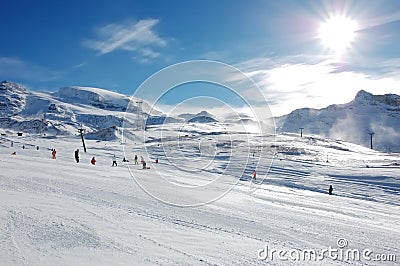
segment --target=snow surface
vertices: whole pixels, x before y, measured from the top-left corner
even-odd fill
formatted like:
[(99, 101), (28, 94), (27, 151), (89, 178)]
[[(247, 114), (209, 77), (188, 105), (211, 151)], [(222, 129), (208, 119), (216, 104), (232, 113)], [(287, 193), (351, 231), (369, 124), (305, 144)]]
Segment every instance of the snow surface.
[[(399, 155), (377, 152), (354, 144), (311, 136), (300, 138), (296, 135), (284, 134), (276, 136), (247, 136), (241, 133), (213, 134), (219, 129), (212, 127), (207, 131), (203, 123), (198, 130), (191, 124), (190, 134), (180, 131), (178, 126), (150, 127), (146, 133), (146, 152), (139, 143), (141, 136), (132, 137), (122, 141), (105, 141), (87, 140), (88, 153), (83, 153), (79, 136), (57, 137), (41, 137), (33, 134), (22, 137), (0, 136), (0, 265), (262, 265), (266, 264), (279, 265), (291, 264), (302, 265), (347, 265), (353, 263), (326, 259), (322, 261), (261, 261), (256, 254), (266, 245), (279, 250), (337, 247), (337, 239), (346, 238), (349, 248), (362, 250), (368, 248), (375, 253), (396, 254), (400, 260), (400, 159)], [(181, 207), (163, 203), (142, 190), (139, 185), (149, 188), (161, 198), (177, 203), (196, 201), (197, 194), (181, 194), (181, 187), (207, 184), (219, 172), (223, 172), (227, 182), (237, 184), (225, 196), (213, 202), (195, 207)], [(251, 182), (250, 178), (257, 162), (256, 158), (262, 147), (265, 155), (257, 169), (259, 181)], [(132, 164), (135, 153), (144, 157), (151, 169), (141, 170), (141, 166)], [(157, 171), (164, 174), (175, 187), (173, 191), (157, 178)], [(73, 155), (76, 148), (80, 148), (81, 163), (75, 163)], [(212, 190), (224, 192), (226, 183), (217, 183)], [(113, 153), (118, 157), (118, 167), (111, 167)], [(362, 261), (355, 264), (370, 265), (383, 264), (373, 261)], [(57, 160), (51, 160), (51, 148), (57, 149)], [(334, 186), (334, 196), (327, 195), (329, 184)], [(93, 156), (98, 160), (96, 166), (88, 163)], [(120, 162), (124, 155), (131, 161), (126, 164)], [(243, 158), (247, 158), (249, 162), (243, 170)], [(202, 163), (211, 158), (211, 163), (203, 167)], [(159, 158), (160, 164), (154, 164), (155, 158)], [(397, 262), (382, 263), (393, 266)], [(275, 157), (269, 172), (269, 163)], [(180, 167), (193, 170), (184, 172)], [(17, 156), (9, 155), (16, 150)], [(125, 132), (134, 136), (136, 132)], [(161, 129), (164, 134), (159, 138)], [(268, 173), (264, 181), (260, 180)]]

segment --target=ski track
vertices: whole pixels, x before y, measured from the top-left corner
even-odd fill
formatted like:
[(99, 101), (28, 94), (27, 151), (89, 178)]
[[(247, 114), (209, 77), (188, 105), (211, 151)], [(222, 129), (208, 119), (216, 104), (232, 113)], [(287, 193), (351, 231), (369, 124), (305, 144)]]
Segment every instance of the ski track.
[[(212, 265), (256, 265), (268, 263), (273, 265), (294, 264), (277, 260), (264, 262), (257, 259), (257, 251), (267, 245), (272, 248), (297, 249), (335, 247), (336, 240), (344, 236), (353, 248), (369, 248), (377, 252), (393, 252), (399, 255), (400, 229), (399, 175), (398, 168), (359, 168), (346, 151), (332, 148), (336, 152), (330, 155), (330, 163), (323, 163), (315, 159), (320, 149), (301, 155), (279, 155), (270, 169), (268, 163), (259, 165), (258, 172), (260, 177), (271, 170), (254, 193), (250, 193), (251, 188), (259, 185), (241, 181), (227, 196), (210, 204), (193, 208), (174, 207), (155, 200), (142, 191), (129, 174), (126, 164), (111, 168), (111, 154), (117, 154), (119, 161), (123, 157), (121, 144), (88, 141), (89, 154), (81, 153), (81, 163), (75, 164), (72, 151), (79, 145), (79, 139), (45, 139), (27, 138), (23, 141), (15, 141), (14, 145), (18, 147), (25, 143), (27, 150), (18, 149), (15, 157), (10, 156), (12, 148), (3, 145), (0, 151), (0, 162), (3, 170), (0, 176), (0, 265)], [(189, 158), (187, 165), (192, 167), (190, 160), (200, 158), (214, 159), (209, 168), (185, 178), (165, 160), (165, 155), (154, 140), (147, 144), (150, 158), (160, 158), (159, 170), (170, 175), (178, 184), (189, 184), (192, 178), (202, 182), (210, 179), (210, 173), (226, 173), (237, 179), (252, 175), (253, 164), (248, 165), (242, 174), (243, 164), (237, 156), (213, 156), (210, 149), (200, 156), (189, 154), (199, 149), (188, 149), (180, 150), (185, 158)], [(148, 184), (157, 186), (157, 180), (152, 180), (153, 167), (148, 171), (138, 171), (141, 167), (130, 164), (137, 180), (145, 179)], [(363, 160), (377, 164), (382, 163), (382, 154), (364, 154)], [(144, 154), (140, 148), (125, 149), (131, 162), (134, 153)], [(50, 150), (53, 146), (58, 149), (57, 160), (50, 160)], [(333, 184), (335, 196), (326, 195), (327, 184)], [(325, 259), (323, 264), (340, 265), (349, 263)], [(172, 137), (164, 146), (171, 150), (177, 147)], [(398, 157), (385, 155), (383, 160), (398, 162)], [(90, 157), (95, 155), (98, 161), (96, 167), (89, 164)], [(320, 265), (320, 262), (295, 262), (301, 265)], [(191, 137), (185, 145), (194, 145), (196, 137)], [(276, 144), (286, 143), (284, 138), (276, 140)], [(42, 147), (39, 151), (34, 150), (35, 145)], [(237, 149), (242, 149), (242, 143), (238, 142)], [(338, 168), (339, 161), (346, 163)], [(226, 143), (219, 147), (226, 149)], [(293, 143), (289, 145), (307, 145)], [(267, 163), (271, 158), (264, 158)]]

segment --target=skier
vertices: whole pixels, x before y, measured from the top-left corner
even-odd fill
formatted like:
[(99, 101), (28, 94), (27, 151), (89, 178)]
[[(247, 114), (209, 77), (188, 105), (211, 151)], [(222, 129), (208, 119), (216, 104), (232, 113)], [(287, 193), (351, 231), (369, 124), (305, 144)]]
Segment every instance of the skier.
[(52, 159), (56, 159), (56, 150), (54, 149), (52, 149)]
[(129, 162), (124, 156), (122, 162)]
[(25, 145), (24, 146), (23, 144), (22, 149), (25, 149)]
[(11, 147), (13, 147), (14, 143), (15, 142), (11, 141)]
[(39, 146), (36, 146), (36, 149), (39, 150)]
[(77, 149), (77, 151), (76, 149), (74, 154), (76, 162), (79, 163), (79, 149)]
[(12, 154), (11, 152), (11, 155), (16, 155), (16, 154), (15, 150)]
[(134, 160), (134, 164), (138, 164), (138, 157), (139, 156), (135, 155)]
[(253, 179), (256, 180), (256, 174), (257, 176), (256, 170), (254, 170), (253, 175)]
[(112, 164), (113, 167), (114, 165), (117, 166), (117, 160), (115, 154), (114, 154), (112, 158), (113, 163)]
[(157, 165), (159, 161), (158, 158), (156, 158), (155, 162)]
[(92, 165), (95, 165), (96, 161), (95, 157), (92, 157), (91, 162)]
[(143, 159), (142, 161), (143, 169), (147, 169), (146, 164), (146, 163)]
[(329, 190), (329, 195), (333, 195), (333, 189), (332, 185), (330, 185)]

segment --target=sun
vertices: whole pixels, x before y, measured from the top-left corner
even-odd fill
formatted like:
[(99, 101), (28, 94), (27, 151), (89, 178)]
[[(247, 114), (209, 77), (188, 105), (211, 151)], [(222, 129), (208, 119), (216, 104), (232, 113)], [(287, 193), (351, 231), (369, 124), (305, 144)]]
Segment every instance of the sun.
[(341, 53), (350, 47), (354, 41), (358, 25), (356, 21), (344, 16), (336, 16), (330, 18), (323, 23), (320, 27), (319, 32), (319, 37), (324, 45), (331, 50), (337, 53)]

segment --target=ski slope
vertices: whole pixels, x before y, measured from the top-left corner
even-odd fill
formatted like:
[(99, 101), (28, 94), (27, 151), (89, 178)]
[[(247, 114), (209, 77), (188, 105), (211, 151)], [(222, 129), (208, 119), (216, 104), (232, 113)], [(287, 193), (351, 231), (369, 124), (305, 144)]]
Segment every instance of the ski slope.
[[(400, 155), (376, 152), (350, 143), (314, 137), (300, 138), (296, 135), (284, 134), (276, 136), (253, 136), (249, 150), (243, 134), (211, 135), (193, 130), (188, 136), (176, 138), (180, 133), (172, 126), (164, 131), (163, 138), (158, 139), (160, 128), (152, 127), (146, 133), (147, 143), (142, 146), (137, 141), (115, 142), (87, 140), (88, 153), (84, 154), (79, 137), (44, 138), (32, 135), (19, 138), (2, 136), (0, 142), (0, 265), (262, 265), (266, 264), (279, 265), (291, 264), (302, 265), (346, 265), (354, 263), (326, 258), (322, 261), (299, 261), (274, 259), (260, 260), (258, 251), (267, 245), (271, 249), (282, 250), (325, 249), (331, 246), (337, 249), (337, 240), (344, 237), (348, 242), (348, 248), (363, 250), (370, 249), (375, 254), (397, 254), (397, 264), (400, 258)], [(199, 203), (198, 193), (181, 193), (184, 187), (198, 188), (209, 185), (221, 172), (225, 178), (212, 185), (212, 190), (224, 195), (206, 204), (198, 204), (194, 207), (185, 207), (180, 205)], [(250, 178), (257, 162), (257, 154), (262, 145), (266, 158), (260, 158), (257, 181), (251, 182)], [(134, 153), (144, 157), (151, 169), (142, 171), (141, 165), (133, 165)], [(395, 265), (396, 262), (363, 261), (355, 264), (372, 265)], [(81, 163), (75, 163), (73, 155), (76, 148), (80, 148)], [(118, 167), (111, 167), (113, 153), (118, 157)], [(51, 148), (57, 149), (57, 160), (51, 160)], [(334, 186), (334, 196), (327, 195), (329, 184)], [(93, 155), (97, 158), (96, 166), (88, 163)], [(126, 164), (121, 162), (124, 155), (131, 161)], [(243, 164), (243, 158), (248, 158), (248, 164)], [(155, 158), (159, 158), (159, 165), (154, 163)], [(175, 185), (166, 187), (166, 181)], [(12, 139), (15, 147), (9, 147)], [(155, 195), (169, 204), (156, 199)], [(160, 172), (165, 180), (158, 178)], [(209, 165), (203, 165), (208, 159)], [(16, 156), (10, 155), (15, 150)]]

